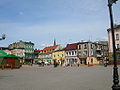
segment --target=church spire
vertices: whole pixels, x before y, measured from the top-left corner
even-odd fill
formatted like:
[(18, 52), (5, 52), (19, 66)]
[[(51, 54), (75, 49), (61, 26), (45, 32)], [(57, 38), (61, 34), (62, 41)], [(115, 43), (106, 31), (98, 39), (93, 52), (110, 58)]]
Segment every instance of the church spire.
[(56, 44), (56, 40), (54, 38), (54, 47)]

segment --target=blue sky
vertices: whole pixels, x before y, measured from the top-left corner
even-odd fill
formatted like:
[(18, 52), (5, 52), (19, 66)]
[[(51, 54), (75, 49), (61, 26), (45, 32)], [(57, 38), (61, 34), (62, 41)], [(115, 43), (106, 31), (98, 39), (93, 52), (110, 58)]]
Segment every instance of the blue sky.
[[(107, 37), (107, 28), (109, 28), (109, 14), (107, 4), (107, 0), (0, 0), (0, 34), (5, 33), (6, 35), (6, 40), (4, 40), (0, 41), (0, 46), (8, 46), (10, 43), (17, 42), (20, 40), (27, 41), (31, 41), (35, 44), (35, 48), (39, 48), (38, 49), (42, 48), (47, 45), (52, 45), (53, 43), (54, 38), (55, 38), (58, 44), (64, 44), (78, 42), (82, 40), (86, 41), (91, 40), (95, 41), (98, 40), (105, 40)], [(120, 1), (118, 0), (118, 2), (117, 3), (113, 5), (114, 21), (116, 24), (120, 24)]]

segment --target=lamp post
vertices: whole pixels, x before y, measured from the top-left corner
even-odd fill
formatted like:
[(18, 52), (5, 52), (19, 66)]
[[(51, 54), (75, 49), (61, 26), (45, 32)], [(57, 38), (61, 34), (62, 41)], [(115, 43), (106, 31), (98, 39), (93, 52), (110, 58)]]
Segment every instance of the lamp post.
[(2, 38), (1, 36), (0, 40), (4, 40), (6, 37), (6, 35), (4, 34), (2, 34)]
[(118, 70), (116, 56), (116, 52), (115, 41), (114, 28), (113, 24), (114, 26), (113, 21), (112, 8), (112, 4), (115, 3), (117, 3), (115, 2), (119, 0), (108, 0), (108, 4), (110, 17), (111, 31), (112, 35), (112, 39), (113, 51), (114, 67), (113, 68), (113, 83), (112, 90), (120, 90), (119, 79)]

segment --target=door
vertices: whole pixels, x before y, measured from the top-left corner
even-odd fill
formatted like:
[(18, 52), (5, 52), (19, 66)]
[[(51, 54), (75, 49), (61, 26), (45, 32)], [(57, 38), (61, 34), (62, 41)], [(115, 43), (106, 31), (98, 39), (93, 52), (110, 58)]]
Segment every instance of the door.
[(13, 68), (15, 67), (15, 59), (13, 58), (8, 58), (6, 59), (7, 63), (7, 66)]

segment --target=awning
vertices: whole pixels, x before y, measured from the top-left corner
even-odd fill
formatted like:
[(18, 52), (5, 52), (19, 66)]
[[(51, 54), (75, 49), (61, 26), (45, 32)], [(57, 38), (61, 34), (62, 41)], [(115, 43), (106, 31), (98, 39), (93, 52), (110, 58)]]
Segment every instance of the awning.
[(3, 58), (7, 57), (12, 58), (21, 58), (13, 54), (8, 54), (2, 50), (0, 50), (0, 57)]
[(4, 57), (8, 54), (2, 50), (0, 50), (0, 57)]

